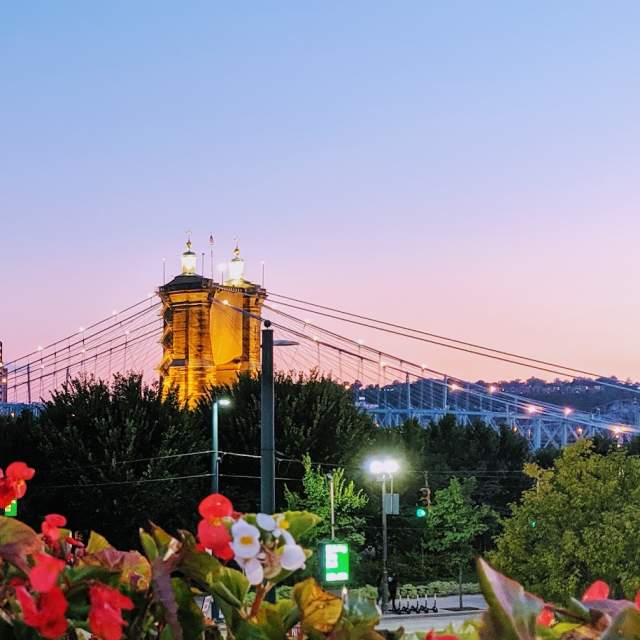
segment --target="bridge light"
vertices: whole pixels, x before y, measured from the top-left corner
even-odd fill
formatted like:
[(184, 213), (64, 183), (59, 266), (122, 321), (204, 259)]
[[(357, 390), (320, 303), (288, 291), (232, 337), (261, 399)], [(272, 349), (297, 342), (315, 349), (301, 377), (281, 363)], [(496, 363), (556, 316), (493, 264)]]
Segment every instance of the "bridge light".
[(456, 383), (452, 383), (449, 385), (449, 389), (452, 391), (462, 390), (461, 389), (462, 387)]
[(490, 385), (488, 389), (488, 392), (491, 394), (496, 393), (498, 389), (497, 388), (495, 385)]
[(360, 338), (358, 338), (357, 341), (358, 345), (362, 346), (363, 344), (364, 346), (364, 339)]
[(223, 304), (228, 306), (229, 305), (229, 301), (226, 299), (222, 301)]
[(573, 414), (573, 409), (569, 407), (565, 407), (563, 410), (563, 412), (565, 416), (569, 416), (572, 412)]
[(83, 332), (84, 331), (84, 327), (82, 326), (79, 327), (79, 332)]
[(38, 345), (37, 349), (38, 351), (42, 351), (43, 349), (44, 348), (40, 345)]
[(583, 430), (582, 427), (578, 427), (577, 430), (576, 430), (579, 435), (582, 434)]
[(530, 414), (533, 414), (538, 412), (540, 411), (539, 407), (537, 407), (533, 405), (529, 405), (526, 407), (526, 411)]

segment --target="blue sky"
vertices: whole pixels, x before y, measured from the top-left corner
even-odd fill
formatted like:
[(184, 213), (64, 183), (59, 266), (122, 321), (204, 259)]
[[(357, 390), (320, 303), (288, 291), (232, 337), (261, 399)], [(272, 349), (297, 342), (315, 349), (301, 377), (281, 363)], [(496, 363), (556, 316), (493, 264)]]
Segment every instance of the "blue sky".
[[(205, 250), (210, 231), (218, 238), (220, 257), (226, 259), (237, 236), (255, 278), (260, 260), (266, 260), (269, 286), (282, 293), (312, 292), (313, 299), (418, 327), (639, 379), (637, 256), (640, 155), (640, 91), (638, 83), (640, 4), (633, 2), (294, 2), (212, 3), (126, 2), (90, 3), (60, 1), (4, 4), (0, 9), (0, 70), (2, 81), (0, 185), (3, 291), (2, 337), (12, 356), (140, 298), (159, 283), (162, 257), (176, 267), (186, 228), (193, 231), (196, 250)], [(428, 350), (423, 357), (439, 367), (479, 378), (515, 373), (502, 367)]]

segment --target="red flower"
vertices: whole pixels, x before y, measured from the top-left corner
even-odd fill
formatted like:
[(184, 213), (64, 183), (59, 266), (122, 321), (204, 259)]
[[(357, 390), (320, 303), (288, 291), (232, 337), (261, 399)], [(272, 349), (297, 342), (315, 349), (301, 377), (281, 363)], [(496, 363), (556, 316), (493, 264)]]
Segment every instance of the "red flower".
[(89, 625), (92, 633), (102, 640), (120, 640), (122, 636), (122, 627), (127, 624), (120, 614), (122, 609), (131, 610), (134, 606), (132, 601), (118, 590), (96, 582), (89, 590), (89, 596), (91, 604), (89, 615)]
[(542, 610), (538, 616), (536, 621), (538, 625), (549, 627), (553, 623), (554, 619), (554, 613), (552, 608), (546, 605)]
[(203, 518), (198, 525), (198, 538), (201, 545), (211, 550), (214, 555), (223, 560), (231, 560), (234, 554), (230, 546), (232, 538), (227, 528), (223, 523), (223, 518), (231, 517), (234, 513), (231, 501), (221, 494), (211, 494), (202, 500), (199, 506), (199, 513)]
[(221, 524), (212, 524), (206, 520), (201, 520), (198, 525), (198, 538), (203, 547), (210, 549), (214, 555), (223, 560), (228, 560), (232, 559), (234, 555), (230, 545), (232, 538), (227, 528)]
[(38, 601), (22, 586), (18, 586), (15, 591), (22, 610), (24, 623), (36, 629), (41, 636), (48, 639), (57, 639), (67, 631), (67, 622), (65, 616), (68, 605), (64, 595), (59, 587), (54, 587), (47, 592), (40, 595)]
[(635, 604), (636, 608), (640, 609), (640, 592), (638, 592), (635, 597)]
[(16, 498), (22, 498), (26, 492), (26, 480), (31, 480), (35, 474), (35, 470), (29, 467), (23, 462), (13, 462), (6, 468), (6, 478), (13, 484)]
[(3, 509), (10, 505), (16, 497), (15, 491), (13, 485), (7, 478), (3, 478), (1, 468), (0, 470), (0, 509)]
[(58, 541), (60, 537), (60, 532), (59, 527), (64, 527), (67, 522), (64, 516), (57, 514), (50, 514), (45, 516), (45, 518), (41, 525), (41, 531), (48, 543), (54, 543)]
[(50, 591), (55, 585), (59, 575), (65, 565), (64, 561), (42, 553), (37, 553), (34, 555), (35, 565), (29, 572), (29, 579), (34, 590), (43, 593)]
[(230, 516), (233, 512), (233, 507), (231, 501), (223, 495), (219, 494), (211, 494), (202, 500), (199, 505), (199, 512), (202, 517), (208, 520), (217, 519)]
[(597, 600), (607, 599), (609, 594), (609, 588), (607, 584), (602, 580), (598, 580), (589, 586), (582, 597), (582, 602), (587, 602)]
[(432, 628), (425, 636), (424, 640), (459, 640), (457, 636), (451, 635), (440, 635), (436, 634)]

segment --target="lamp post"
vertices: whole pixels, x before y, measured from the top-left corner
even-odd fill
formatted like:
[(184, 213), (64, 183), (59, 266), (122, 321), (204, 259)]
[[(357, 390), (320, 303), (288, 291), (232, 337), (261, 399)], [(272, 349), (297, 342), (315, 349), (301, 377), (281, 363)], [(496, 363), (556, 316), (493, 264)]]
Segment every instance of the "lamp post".
[(218, 417), (218, 410), (219, 406), (228, 407), (231, 403), (231, 399), (222, 397), (214, 399), (212, 405), (212, 454), (211, 487), (212, 493), (219, 493), (219, 470)]
[(270, 321), (265, 319), (262, 331), (261, 358), (261, 479), (260, 508), (263, 513), (271, 514), (275, 512), (275, 471), (274, 390), (273, 352), (274, 347), (283, 346), (295, 346), (300, 343), (288, 340), (274, 340)]
[(382, 507), (382, 534), (383, 538), (382, 543), (382, 588), (381, 609), (383, 613), (387, 612), (389, 599), (387, 561), (388, 554), (387, 531), (387, 497), (386, 483), (388, 478), (393, 483), (393, 474), (398, 472), (399, 468), (399, 464), (396, 460), (389, 458), (376, 458), (369, 461), (368, 469), (371, 474), (376, 476), (381, 483)]

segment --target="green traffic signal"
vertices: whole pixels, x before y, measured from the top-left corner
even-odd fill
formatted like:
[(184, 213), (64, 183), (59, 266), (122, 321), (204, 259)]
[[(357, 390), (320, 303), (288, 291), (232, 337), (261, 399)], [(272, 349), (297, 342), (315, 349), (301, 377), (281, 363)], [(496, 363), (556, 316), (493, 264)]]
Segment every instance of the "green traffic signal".
[(427, 513), (426, 509), (425, 509), (421, 507), (417, 507), (415, 513), (417, 518), (422, 518), (426, 517)]

